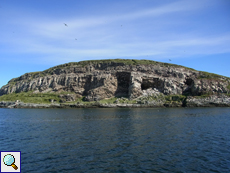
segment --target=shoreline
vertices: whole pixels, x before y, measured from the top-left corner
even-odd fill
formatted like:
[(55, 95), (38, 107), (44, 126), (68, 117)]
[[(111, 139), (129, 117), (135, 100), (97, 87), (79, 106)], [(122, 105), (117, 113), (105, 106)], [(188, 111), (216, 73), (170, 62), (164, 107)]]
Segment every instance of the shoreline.
[(230, 107), (230, 97), (224, 96), (218, 96), (214, 95), (208, 97), (202, 98), (198, 98), (191, 96), (187, 97), (187, 99), (182, 102), (174, 101), (164, 103), (160, 101), (148, 102), (144, 104), (140, 104), (136, 103), (135, 104), (125, 103), (101, 103), (97, 102), (84, 104), (82, 103), (59, 103), (43, 104), (31, 103), (27, 103), (16, 101), (0, 101), (0, 108), (143, 108), (166, 107), (164, 108), (173, 107)]

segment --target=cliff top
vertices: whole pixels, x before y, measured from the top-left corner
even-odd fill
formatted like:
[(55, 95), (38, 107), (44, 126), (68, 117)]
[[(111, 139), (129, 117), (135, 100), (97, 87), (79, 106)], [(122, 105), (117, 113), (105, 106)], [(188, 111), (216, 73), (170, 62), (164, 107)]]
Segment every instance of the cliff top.
[(11, 79), (8, 83), (9, 85), (9, 83), (13, 84), (13, 83), (22, 79), (24, 75), (27, 79), (28, 77), (32, 79), (37, 77), (41, 77), (52, 74), (55, 71), (53, 70), (62, 69), (68, 69), (72, 67), (84, 67), (89, 65), (104, 64), (112, 65), (117, 66), (128, 65), (132, 65), (136, 66), (141, 65), (152, 65), (162, 67), (164, 67), (181, 68), (200, 73), (198, 78), (219, 79), (217, 78), (228, 79), (230, 78), (223, 76), (217, 74), (200, 71), (187, 67), (179, 65), (169, 63), (165, 63), (156, 61), (148, 60), (144, 60), (126, 59), (107, 59), (103, 60), (90, 60), (75, 62), (71, 62), (52, 67), (48, 69), (47, 70), (34, 72), (26, 73), (23, 75), (19, 77)]
[(186, 67), (179, 65), (169, 63), (157, 62), (159, 61), (146, 60), (142, 59), (144, 60), (126, 59), (106, 59), (104, 60), (90, 60), (75, 62), (71, 62), (67, 63), (52, 67), (44, 71), (46, 71), (53, 70), (59, 68), (68, 68), (72, 66), (79, 66), (84, 67), (88, 65), (105, 64), (122, 65), (157, 65), (163, 67), (179, 67), (197, 71), (191, 68)]

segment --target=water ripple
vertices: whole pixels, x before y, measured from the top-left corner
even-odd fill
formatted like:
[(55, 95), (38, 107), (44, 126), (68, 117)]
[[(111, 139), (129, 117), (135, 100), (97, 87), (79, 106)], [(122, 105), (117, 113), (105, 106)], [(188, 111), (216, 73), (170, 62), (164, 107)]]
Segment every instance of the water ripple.
[(181, 108), (165, 109), (151, 109), (146, 109), (0, 109), (0, 151), (6, 151), (13, 150), (22, 152), (22, 165), (23, 172), (109, 172), (195, 172), (230, 172), (230, 115), (229, 108), (189, 108), (185, 109)]

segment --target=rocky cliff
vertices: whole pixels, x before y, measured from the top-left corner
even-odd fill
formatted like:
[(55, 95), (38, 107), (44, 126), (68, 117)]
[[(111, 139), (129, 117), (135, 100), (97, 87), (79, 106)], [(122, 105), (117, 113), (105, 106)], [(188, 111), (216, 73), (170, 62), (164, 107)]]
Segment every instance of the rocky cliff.
[(130, 60), (116, 59), (114, 60), (106, 60), (84, 61), (73, 63), (69, 63), (53, 67), (47, 70), (40, 72), (27, 73), (17, 78), (10, 80), (7, 85), (3, 86), (0, 90), (0, 96), (6, 94), (33, 91), (33, 93), (62, 93), (63, 91), (73, 93), (70, 95), (60, 95), (62, 98), (73, 100), (84, 96), (85, 101), (95, 101), (115, 97), (125, 97), (131, 100), (160, 95), (166, 96), (173, 95), (195, 96), (210, 95), (228, 95), (230, 88), (230, 79), (226, 77), (214, 74), (199, 71), (178, 65), (147, 60)]

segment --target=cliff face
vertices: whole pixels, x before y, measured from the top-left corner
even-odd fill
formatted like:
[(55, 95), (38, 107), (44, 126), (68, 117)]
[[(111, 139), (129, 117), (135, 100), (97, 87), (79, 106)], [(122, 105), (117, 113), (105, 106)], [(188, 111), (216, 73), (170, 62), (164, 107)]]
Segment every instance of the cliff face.
[(17, 92), (29, 91), (31, 90), (36, 93), (40, 92), (44, 93), (49, 92), (59, 92), (66, 91), (75, 93), (75, 97), (80, 97), (85, 96), (85, 100), (92, 101), (99, 100), (116, 96), (117, 97), (127, 97), (130, 99), (135, 99), (146, 95), (146, 92), (154, 94), (156, 91), (165, 95), (185, 95), (198, 96), (207, 94), (212, 95), (225, 94), (229, 92), (229, 78), (217, 75), (199, 71), (176, 65), (144, 60), (102, 60), (100, 61), (84, 61), (77, 63), (69, 63), (51, 68), (42, 72), (27, 73), (17, 78), (10, 80), (7, 85), (3, 86), (0, 90), (0, 96), (6, 94)]

